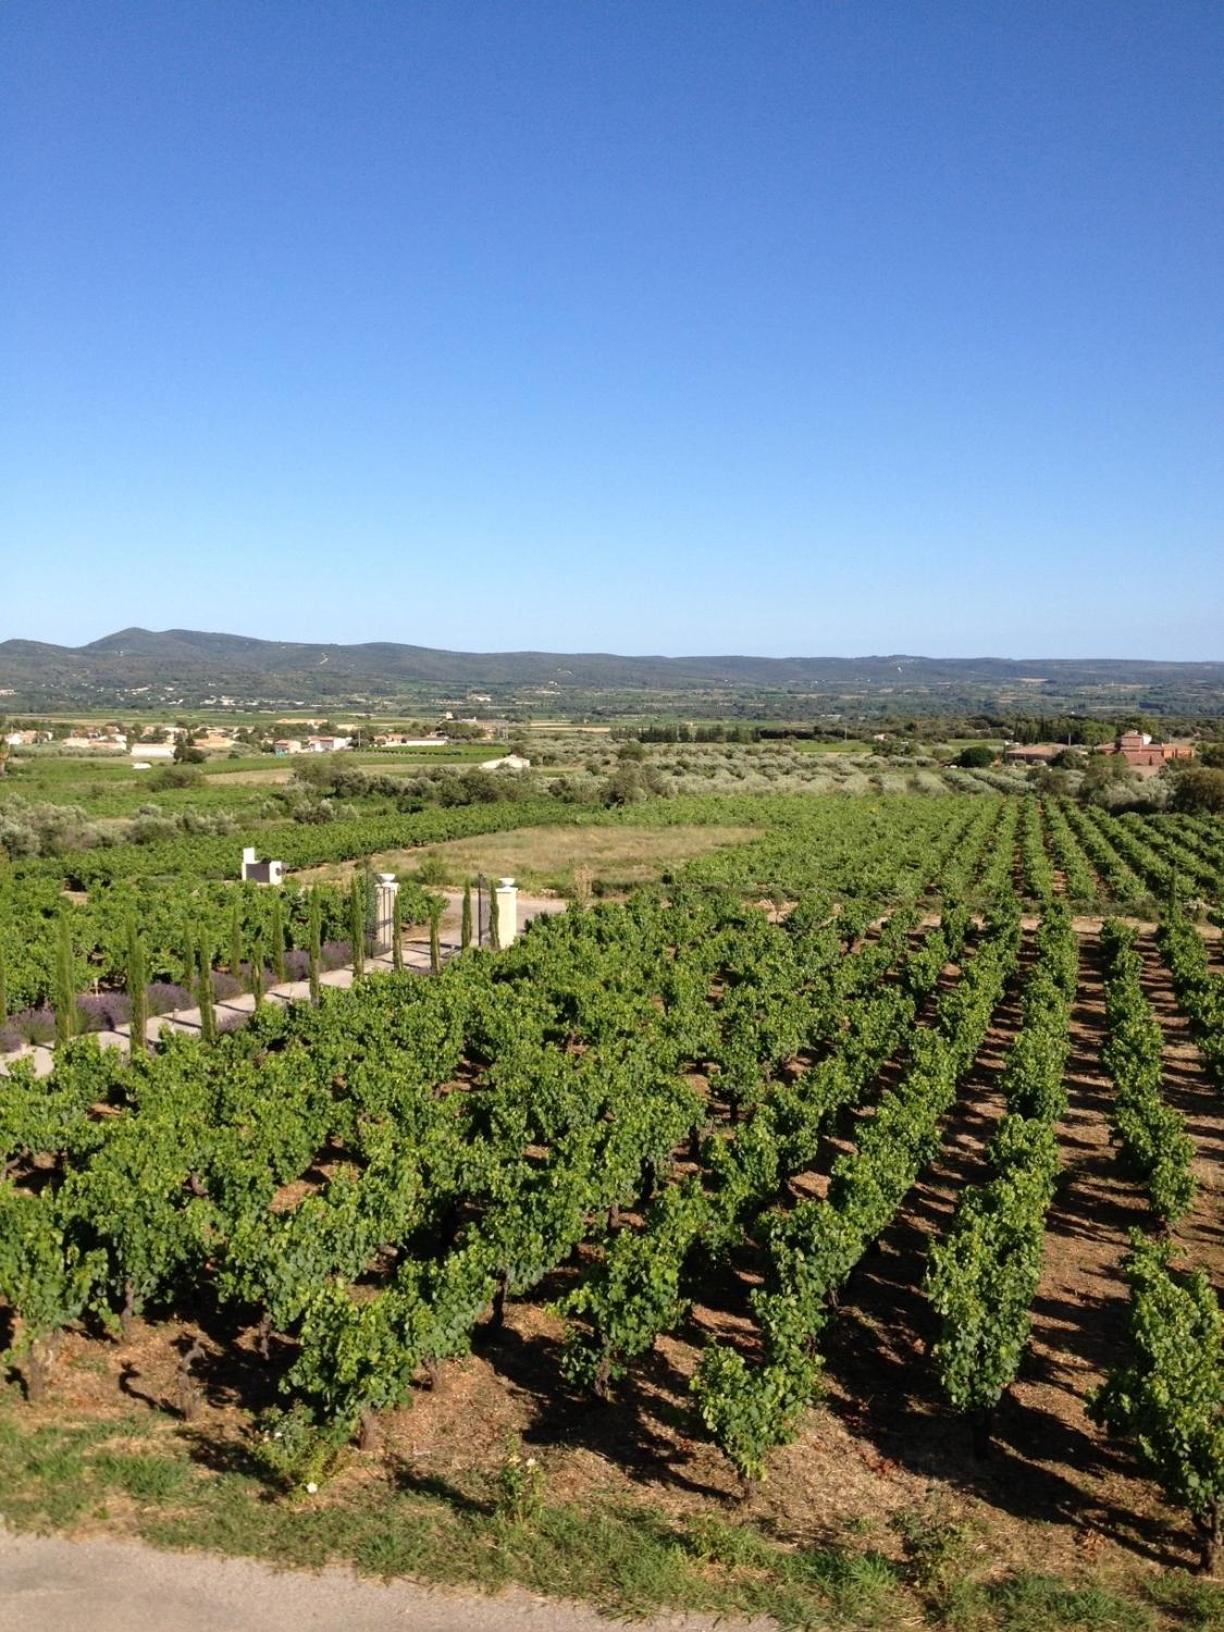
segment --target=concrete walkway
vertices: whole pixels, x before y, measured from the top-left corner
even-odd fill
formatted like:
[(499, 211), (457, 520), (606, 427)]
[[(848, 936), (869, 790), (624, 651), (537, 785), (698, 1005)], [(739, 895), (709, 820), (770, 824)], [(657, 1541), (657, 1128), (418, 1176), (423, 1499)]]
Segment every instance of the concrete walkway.
[[(154, 1016), (146, 1023), (147, 1040), (155, 1044), (164, 1033), (200, 1034), (202, 1020), (198, 1006)], [(440, 952), (444, 963), (460, 952), (461, 905), (462, 892), (444, 889), (447, 904), (440, 921)], [(32, 1059), (36, 1077), (49, 1076), (54, 1064), (54, 1051), (51, 1045), (27, 1045), (15, 1052), (0, 1056), (0, 1075), (4, 1075), (9, 1064), (18, 1059)], [(568, 904), (562, 898), (522, 896), (518, 898), (518, 926), (520, 931), (536, 917), (563, 912)], [(429, 974), (431, 967), (430, 944), (427, 933), (406, 935), (403, 948), (404, 969)], [(254, 1011), (254, 995), (246, 993), (214, 1002), (218, 1023), (228, 1020), (231, 1025), (245, 1023)], [(309, 1000), (310, 990), (307, 979), (267, 987), (265, 1000), (285, 1003)], [(91, 1033), (102, 1047), (130, 1050), (129, 1027), (123, 1027)], [(350, 965), (322, 973), (321, 986), (343, 989), (351, 988), (354, 976)], [(366, 958), (366, 973), (390, 972), (394, 966), (390, 952)]]
[[(102, 1539), (72, 1541), (59, 1537), (16, 1536), (0, 1530), (0, 1632), (606, 1632), (618, 1624), (586, 1608), (539, 1599), (517, 1590), (490, 1598), (430, 1590), (401, 1580), (382, 1584), (334, 1567), (317, 1574), (279, 1572), (256, 1561), (212, 1557), (204, 1553), (161, 1553), (137, 1543)], [(773, 1622), (733, 1622), (688, 1616), (634, 1623), (645, 1632), (748, 1632), (767, 1632)]]

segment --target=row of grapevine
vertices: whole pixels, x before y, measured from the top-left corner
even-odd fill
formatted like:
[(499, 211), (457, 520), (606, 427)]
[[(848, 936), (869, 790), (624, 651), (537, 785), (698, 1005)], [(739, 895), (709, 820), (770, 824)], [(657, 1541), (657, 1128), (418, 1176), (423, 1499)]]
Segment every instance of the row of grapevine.
[(1019, 940), (1019, 918), (1012, 901), (995, 912), (962, 978), (940, 999), (932, 1027), (913, 1032), (908, 1066), (900, 1084), (883, 1095), (872, 1117), (862, 1123), (854, 1149), (835, 1162), (827, 1198), (802, 1202), (768, 1220), (768, 1281), (750, 1299), (760, 1335), (761, 1357), (751, 1364), (739, 1349), (716, 1343), (706, 1348), (691, 1385), (704, 1424), (744, 1478), (760, 1475), (767, 1450), (791, 1437), (818, 1373), (815, 1340), (828, 1318), (829, 1300), (895, 1214), (921, 1170), (937, 1151), (940, 1122), (953, 1102), (959, 1082), (976, 1055), (1015, 961)]
[(1051, 849), (1064, 879), (1064, 896), (1070, 902), (1081, 907), (1095, 905), (1101, 894), (1098, 878), (1089, 865), (1061, 801), (1047, 798), (1041, 802)]
[(1176, 1249), (1172, 1241), (1147, 1239), (1135, 1230), (1123, 1272), (1130, 1290), (1126, 1336), (1121, 1359), (1088, 1405), (1092, 1419), (1135, 1447), (1140, 1460), (1172, 1504), (1188, 1509), (1200, 1539), (1202, 1569), (1211, 1574), (1216, 1567), (1224, 1512), (1224, 1315), (1208, 1275), (1200, 1269), (1186, 1269), (1174, 1263)]
[(1224, 1088), (1224, 976), (1211, 970), (1206, 943), (1187, 919), (1177, 911), (1164, 917), (1157, 934), (1158, 944), (1171, 973), (1178, 1001), (1190, 1020), (1196, 1040), (1215, 1083)]
[(925, 1290), (940, 1323), (932, 1355), (943, 1391), (955, 1409), (971, 1414), (979, 1447), (989, 1435), (990, 1413), (1017, 1373), (1030, 1330), (1032, 1301), (1040, 1277), (1046, 1221), (1060, 1167), (1056, 1128), (1066, 1108), (1063, 1074), (1069, 1047), (1068, 1022), (1077, 984), (1078, 942), (1065, 907), (1049, 907), (1037, 935), (1036, 956), (1024, 986), (1021, 1029), (1006, 1059), (1002, 1082), (1007, 1109), (985, 1154), (994, 1176), (962, 1192), (948, 1234), (930, 1250)]
[(1186, 1132), (1184, 1117), (1163, 1098), (1163, 1033), (1142, 989), (1142, 960), (1135, 948), (1136, 932), (1117, 920), (1107, 920), (1102, 927), (1100, 945), (1103, 962), (1108, 1035), (1102, 1058), (1116, 1088), (1111, 1120), (1114, 1138), (1120, 1146), (1127, 1166), (1147, 1187), (1153, 1211), (1166, 1229), (1185, 1213), (1193, 1198), (1194, 1182), (1191, 1167), (1195, 1147)]
[[(707, 1263), (720, 1260), (751, 1228), (788, 1179), (813, 1161), (822, 1134), (841, 1111), (858, 1100), (913, 1025), (919, 1002), (934, 986), (948, 961), (959, 954), (969, 922), (963, 910), (945, 912), (943, 923), (897, 964), (911, 915), (895, 914), (879, 938), (831, 967), (823, 991), (810, 994), (822, 1021), (808, 1036), (822, 1035), (828, 1050), (794, 1076), (763, 1080), (748, 1118), (731, 1139), (708, 1129), (699, 1154), (709, 1180), (704, 1189), (683, 1181), (651, 1208), (640, 1231), (621, 1231), (558, 1306), (566, 1321), (565, 1368), (569, 1379), (605, 1396), (628, 1362), (678, 1321), (686, 1306), (680, 1294), (687, 1264), (695, 1252)], [(879, 986), (881, 979), (895, 969), (895, 978)]]
[(1021, 852), (1026, 891), (1031, 898), (1043, 904), (1051, 902), (1055, 896), (1055, 877), (1047, 849), (1040, 800), (1029, 798), (1024, 801), (1021, 835)]
[(1119, 852), (1110, 834), (1101, 821), (1101, 813), (1064, 799), (1059, 807), (1088, 857), (1093, 868), (1108, 890), (1112, 899), (1121, 904), (1129, 906), (1145, 902), (1150, 892), (1148, 887)]

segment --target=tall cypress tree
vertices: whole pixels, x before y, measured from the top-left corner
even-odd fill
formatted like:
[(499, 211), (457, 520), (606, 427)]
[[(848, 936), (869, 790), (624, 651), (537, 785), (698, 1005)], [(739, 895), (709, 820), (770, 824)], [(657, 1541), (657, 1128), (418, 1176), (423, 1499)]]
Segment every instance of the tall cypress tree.
[(490, 945), (493, 950), (500, 950), (500, 928), (498, 918), (498, 899), (495, 885), (490, 881), (488, 894), (489, 902), (489, 923)]
[(236, 896), (233, 903), (230, 927), (229, 972), (237, 980), (242, 981), (243, 943), (243, 929), (240, 899)]
[(255, 998), (255, 1009), (258, 1010), (262, 1005), (264, 998), (264, 989), (265, 977), (263, 943), (261, 930), (257, 929), (252, 937), (251, 950), (251, 989)]
[(278, 890), (273, 895), (271, 913), (271, 966), (276, 983), (284, 983), (286, 976), (285, 953), (285, 931), (282, 899)]
[(360, 876), (353, 878), (349, 902), (349, 920), (353, 975), (355, 980), (364, 976), (365, 956), (365, 893), (364, 880)]
[(432, 973), (436, 975), (440, 972), (441, 962), (439, 928), (442, 908), (442, 901), (431, 901), (430, 910), (430, 961)]
[(395, 972), (403, 972), (403, 943), (402, 904), (398, 889), (393, 899), (392, 922), (392, 965)]
[(77, 1030), (76, 986), (74, 953), (71, 921), (66, 910), (60, 913), (57, 928), (55, 990), (55, 1033), (57, 1046), (62, 1046), (74, 1036)]
[(130, 1047), (132, 1052), (147, 1052), (148, 1001), (147, 996), (147, 963), (144, 944), (133, 915), (127, 922), (127, 987), (130, 1006)]
[(204, 1040), (210, 1043), (215, 1041), (217, 1035), (210, 953), (206, 938), (201, 937), (198, 948), (198, 996), (201, 1019), (201, 1034)]
[(471, 944), (473, 927), (472, 920), (472, 896), (470, 880), (464, 886), (462, 905), (461, 930), (460, 944), (463, 951), (468, 950)]
[(316, 1006), (321, 1002), (321, 948), (322, 942), (321, 903), (318, 888), (314, 886), (310, 892), (308, 903), (308, 947), (310, 1000)]

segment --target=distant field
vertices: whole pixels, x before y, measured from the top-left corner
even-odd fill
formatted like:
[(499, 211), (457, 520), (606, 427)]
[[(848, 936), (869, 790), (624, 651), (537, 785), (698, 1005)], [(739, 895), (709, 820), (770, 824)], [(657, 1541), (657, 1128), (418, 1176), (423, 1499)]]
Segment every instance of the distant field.
[[(581, 864), (590, 869), (593, 883), (608, 891), (656, 881), (669, 869), (696, 856), (760, 838), (760, 831), (749, 827), (677, 826), (660, 828), (538, 826), (408, 850), (386, 851), (369, 858), (375, 869), (424, 874), (430, 882), (459, 884), (481, 872), (489, 876), (513, 875), (527, 891), (551, 890), (566, 893), (573, 888), (574, 869)], [(306, 870), (297, 876), (303, 880), (331, 880), (351, 875), (356, 863), (345, 863)]]

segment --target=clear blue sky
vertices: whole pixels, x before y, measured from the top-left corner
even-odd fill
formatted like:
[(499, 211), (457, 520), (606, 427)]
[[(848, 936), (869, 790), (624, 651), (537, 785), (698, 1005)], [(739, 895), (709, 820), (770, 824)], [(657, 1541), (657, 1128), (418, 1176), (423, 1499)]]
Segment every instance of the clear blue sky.
[(1216, 0), (8, 0), (0, 14), (0, 561), (0, 633), (79, 643), (134, 622), (306, 639), (392, 639), (469, 649), (1224, 658), (1224, 195), (1224, 7)]

